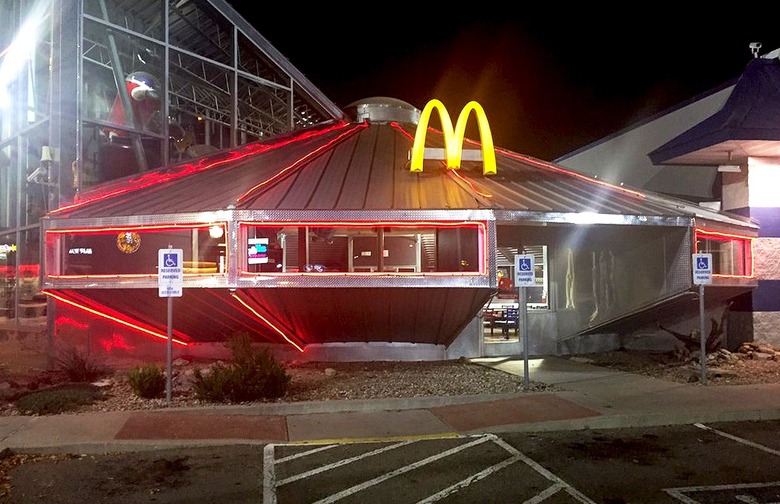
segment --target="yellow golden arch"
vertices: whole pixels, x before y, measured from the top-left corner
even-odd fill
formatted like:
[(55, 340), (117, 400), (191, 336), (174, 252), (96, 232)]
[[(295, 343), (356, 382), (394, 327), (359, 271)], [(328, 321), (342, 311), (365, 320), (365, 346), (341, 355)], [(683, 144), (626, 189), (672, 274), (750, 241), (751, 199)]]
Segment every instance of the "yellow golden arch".
[(458, 169), (461, 165), (463, 147), (466, 124), (470, 113), (474, 110), (478, 123), (478, 127), (481, 140), (481, 146), (483, 166), (483, 175), (496, 174), (496, 160), (492, 136), (485, 112), (481, 105), (475, 101), (471, 101), (464, 106), (459, 115), (454, 129), (450, 116), (442, 102), (436, 99), (432, 99), (427, 103), (422, 112), (418, 124), (412, 150), (410, 172), (422, 172), (425, 149), (425, 142), (430, 116), (434, 110), (438, 110), (443, 132), (447, 167), (449, 169)]

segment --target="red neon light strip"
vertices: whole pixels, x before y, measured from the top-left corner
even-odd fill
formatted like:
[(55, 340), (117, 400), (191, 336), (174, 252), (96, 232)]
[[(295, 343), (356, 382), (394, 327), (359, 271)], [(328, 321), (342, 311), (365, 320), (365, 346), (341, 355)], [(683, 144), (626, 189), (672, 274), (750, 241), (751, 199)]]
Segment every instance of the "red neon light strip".
[(46, 233), (57, 234), (105, 234), (129, 231), (169, 231), (192, 230), (201, 230), (205, 231), (214, 225), (222, 225), (226, 228), (227, 222), (218, 222), (216, 223), (190, 224), (168, 224), (152, 225), (130, 226), (116, 226), (89, 228), (77, 228), (49, 229)]
[(487, 198), (491, 198), (494, 196), (488, 193), (483, 192), (477, 189), (472, 181), (460, 174), (460, 170), (448, 170), (448, 175), (453, 176), (458, 178), (468, 185), (472, 191), (480, 196)]
[(386, 227), (390, 226), (397, 227), (419, 227), (423, 226), (432, 227), (461, 227), (465, 226), (476, 227), (481, 227), (484, 233), (486, 227), (484, 222), (478, 221), (265, 221), (261, 222), (253, 221), (239, 221), (238, 224), (250, 227), (270, 227), (287, 226), (302, 227), (306, 226), (311, 227)]
[[(340, 122), (330, 127), (322, 130), (306, 132), (272, 144), (249, 144), (233, 151), (229, 152), (227, 158), (211, 162), (207, 161), (213, 157), (206, 158), (195, 164), (187, 164), (179, 166), (176, 172), (150, 172), (124, 183), (119, 188), (103, 187), (93, 195), (82, 195), (83, 199), (51, 211), (50, 214), (57, 214), (83, 206), (90, 203), (107, 199), (122, 194), (136, 191), (175, 180), (229, 163), (241, 160), (247, 157), (277, 149), (309, 138), (326, 134), (332, 131), (346, 127), (350, 123)], [(126, 184), (135, 184), (130, 186)]]
[(287, 175), (297, 168), (301, 166), (303, 162), (319, 154), (324, 150), (341, 141), (346, 137), (355, 133), (358, 129), (362, 129), (368, 127), (368, 123), (362, 123), (341, 134), (332, 140), (305, 155), (296, 161), (284, 168), (268, 179), (257, 184), (238, 197), (236, 202), (240, 204), (250, 197), (250, 195), (267, 185)]
[(702, 235), (719, 237), (723, 237), (725, 239), (722, 241), (730, 241), (725, 238), (732, 238), (742, 240), (748, 240), (752, 242), (754, 237), (744, 235), (740, 235), (731, 233), (720, 232), (707, 230), (702, 228), (695, 228), (696, 235)]
[(376, 272), (343, 272), (345, 271), (332, 272), (252, 272), (243, 270), (239, 273), (243, 276), (249, 276), (256, 277), (260, 276), (275, 277), (289, 277), (294, 276), (317, 277), (338, 277), (342, 276), (347, 277), (462, 277), (483, 276), (487, 274), (481, 271), (467, 272), (394, 272), (390, 271)]
[[(130, 322), (98, 311), (49, 291), (43, 290), (42, 292), (46, 295), (51, 297), (59, 301), (77, 308), (101, 318), (107, 319), (127, 327), (163, 340), (167, 341), (167, 334), (163, 334), (157, 331), (139, 326)], [(172, 337), (172, 341), (183, 346), (188, 346), (187, 342)]]
[(266, 318), (260, 314), (246, 302), (240, 298), (237, 294), (233, 292), (231, 296), (249, 310), (257, 317), (265, 323), (269, 327), (277, 333), (286, 341), (298, 350), (303, 353), (305, 350), (294, 342), (278, 328)]
[(727, 278), (755, 278), (755, 263), (753, 251), (753, 241), (755, 237), (722, 232), (712, 231), (701, 228), (695, 228), (694, 250), (695, 254), (699, 252), (698, 243), (698, 237), (703, 236), (712, 237), (712, 239), (719, 241), (727, 242), (735, 240), (744, 241), (748, 244), (747, 252), (750, 256), (750, 270), (749, 274), (741, 275), (717, 274), (713, 273), (712, 277)]

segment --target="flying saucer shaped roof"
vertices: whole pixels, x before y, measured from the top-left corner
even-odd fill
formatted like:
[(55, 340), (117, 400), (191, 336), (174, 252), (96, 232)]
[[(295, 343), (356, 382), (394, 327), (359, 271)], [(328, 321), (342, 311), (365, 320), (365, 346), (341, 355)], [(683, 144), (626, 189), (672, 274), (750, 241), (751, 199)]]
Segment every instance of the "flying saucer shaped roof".
[[(579, 214), (584, 212), (617, 216), (640, 216), (643, 223), (652, 222), (645, 217), (702, 217), (731, 220), (723, 214), (658, 196), (604, 183), (544, 161), (496, 148), (497, 170), (496, 175), (483, 175), (481, 161), (464, 161), (460, 170), (447, 170), (440, 161), (427, 161), (421, 173), (411, 172), (409, 159), (415, 132), (415, 124), (387, 121), (384, 115), (378, 122), (338, 122), (239, 147), (106, 184), (80, 194), (74, 202), (52, 212), (48, 218), (94, 218), (189, 213), (229, 209), (246, 210), (370, 210), (383, 211), (406, 210), (464, 210), (483, 209), (521, 211), (558, 219), (561, 214)], [(429, 128), (426, 146), (444, 147), (442, 132)], [(478, 142), (466, 140), (464, 148), (479, 150)], [(737, 225), (746, 222), (735, 218)]]

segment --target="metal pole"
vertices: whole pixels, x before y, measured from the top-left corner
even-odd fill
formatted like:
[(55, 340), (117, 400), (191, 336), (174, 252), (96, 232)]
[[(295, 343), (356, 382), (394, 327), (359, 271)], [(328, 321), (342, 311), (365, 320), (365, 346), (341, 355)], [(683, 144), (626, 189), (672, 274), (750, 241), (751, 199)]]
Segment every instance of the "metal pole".
[[(170, 407), (172, 399), (172, 328), (173, 314), (172, 303), (173, 299), (170, 292), (168, 292), (167, 303), (167, 347), (166, 370), (166, 404)], [(169, 242), (168, 249), (172, 249), (172, 245)]]
[(700, 326), (700, 357), (701, 379), (701, 383), (706, 386), (707, 383), (706, 358), (706, 339), (705, 333), (704, 290), (704, 284), (699, 284), (699, 304)]
[(519, 304), (522, 306), (522, 318), (523, 328), (522, 332), (523, 342), (524, 370), (524, 390), (528, 390), (530, 387), (530, 380), (529, 361), (528, 326), (526, 286), (522, 286), (520, 292)]
[(173, 298), (169, 296), (167, 299), (167, 350), (166, 373), (167, 378), (166, 381), (166, 397), (167, 405), (170, 406), (172, 398), (172, 317), (172, 304)]

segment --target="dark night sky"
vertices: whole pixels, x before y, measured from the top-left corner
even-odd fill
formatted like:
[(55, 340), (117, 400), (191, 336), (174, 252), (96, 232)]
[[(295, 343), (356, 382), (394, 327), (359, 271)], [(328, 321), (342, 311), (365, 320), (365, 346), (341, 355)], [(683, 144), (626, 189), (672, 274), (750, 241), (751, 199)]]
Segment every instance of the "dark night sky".
[(392, 12), (334, 6), (293, 16), (289, 9), (272, 13), (253, 2), (232, 1), (232, 5), (282, 54), (333, 102), (342, 107), (362, 98), (384, 96), (401, 99), (421, 109), (430, 98), (439, 98), (454, 117), (468, 100), (477, 100), (486, 111), (497, 146), (549, 161), (738, 77), (751, 57), (750, 42), (762, 42), (761, 54), (780, 47), (780, 29), (775, 15), (718, 11), (719, 21), (709, 14), (683, 15), (666, 11), (653, 14), (635, 10), (598, 13), (591, 10), (574, 12), (558, 3), (548, 13), (506, 12), (466, 16), (457, 22), (440, 11), (422, 9), (396, 4)]

